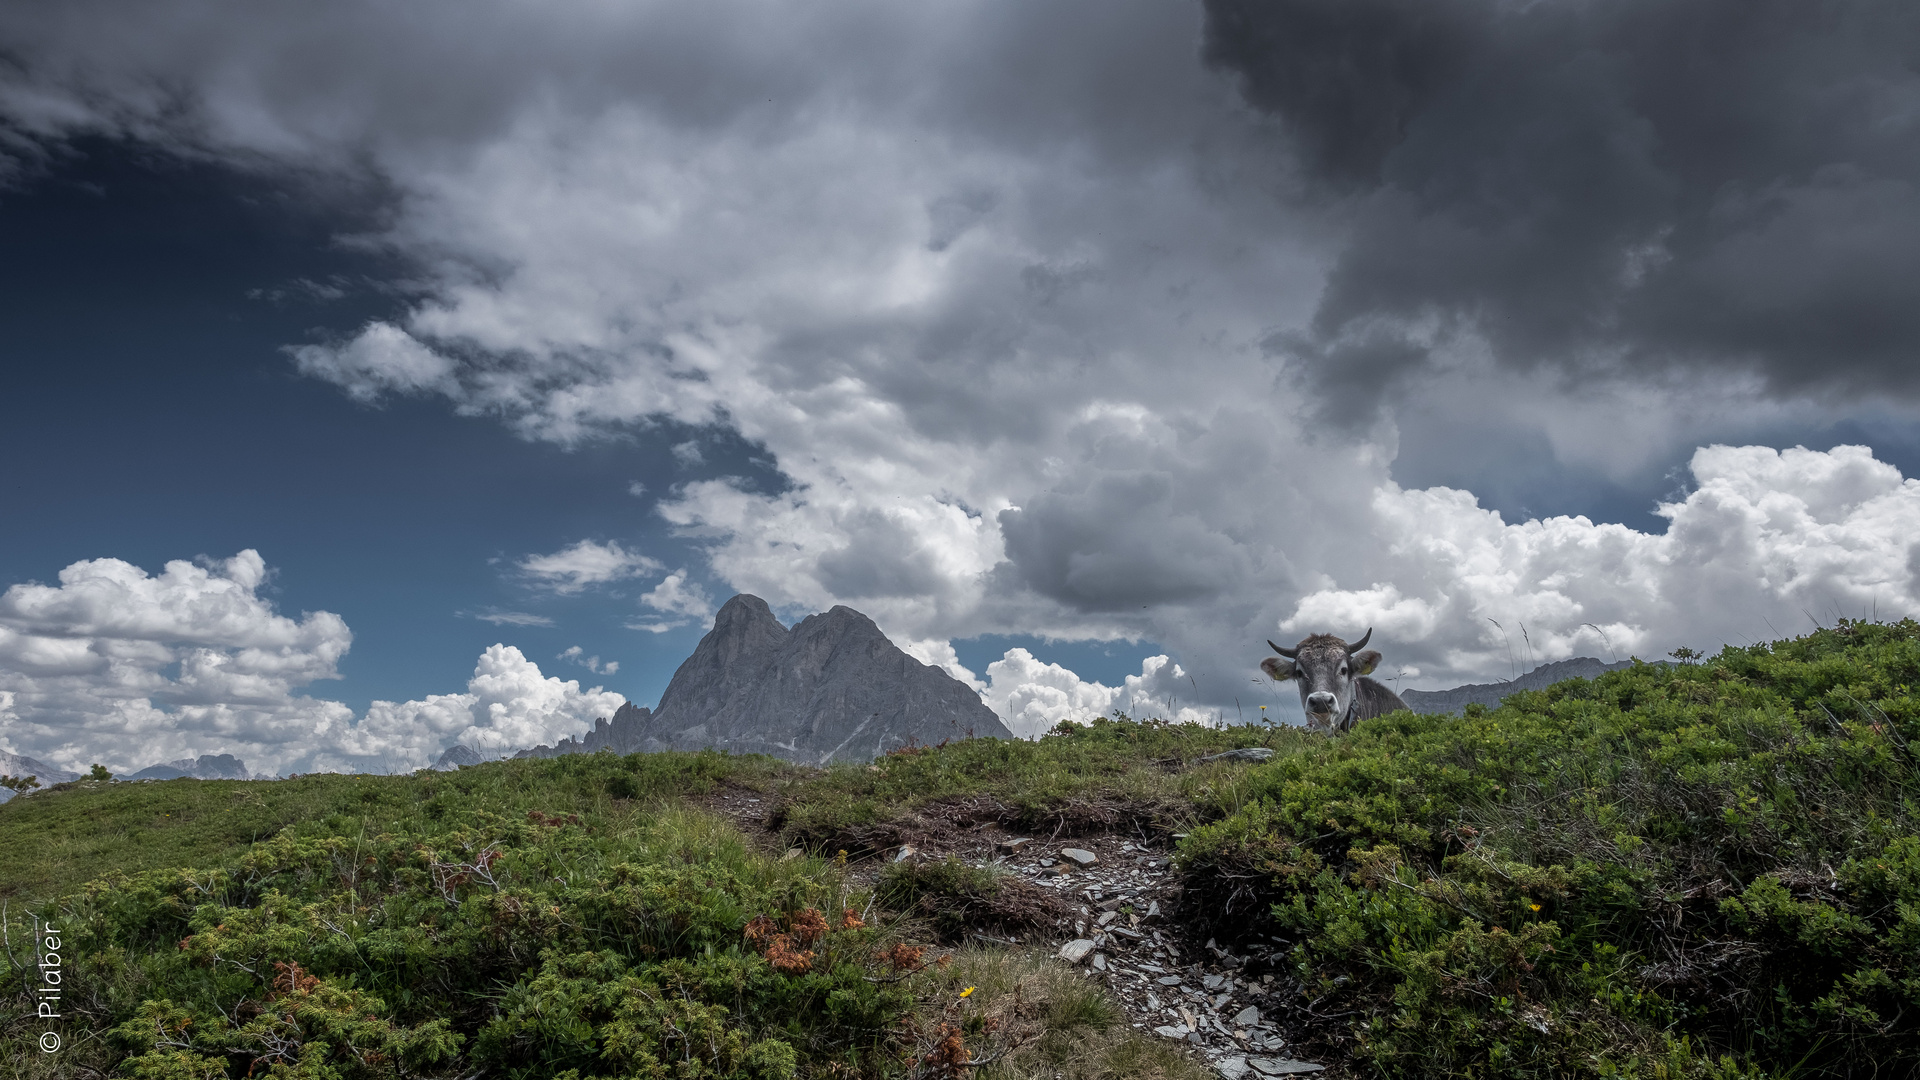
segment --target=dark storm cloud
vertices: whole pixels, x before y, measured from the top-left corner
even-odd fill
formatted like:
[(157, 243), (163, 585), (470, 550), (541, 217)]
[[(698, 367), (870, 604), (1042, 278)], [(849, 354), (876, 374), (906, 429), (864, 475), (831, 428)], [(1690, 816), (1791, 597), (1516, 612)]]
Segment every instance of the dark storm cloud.
[(998, 516), (1009, 559), (1029, 588), (1080, 611), (1123, 611), (1151, 605), (1204, 602), (1247, 574), (1246, 554), (1227, 538), (1197, 519), (1182, 503), (1173, 475), (1163, 472), (1138, 470), (1102, 474), (1079, 492), (1043, 492), (1023, 507), (1006, 509)]
[(1305, 364), (1337, 416), (1364, 414), (1442, 348), (1479, 338), (1504, 365), (1615, 372), (1702, 365), (1756, 370), (1778, 394), (1920, 390), (1920, 9), (1906, 0), (1540, 0), (1207, 0), (1206, 60), (1238, 77), (1246, 101), (1280, 121), (1309, 188), (1344, 204), (1354, 227), (1307, 334), (1275, 337), (1270, 347)]

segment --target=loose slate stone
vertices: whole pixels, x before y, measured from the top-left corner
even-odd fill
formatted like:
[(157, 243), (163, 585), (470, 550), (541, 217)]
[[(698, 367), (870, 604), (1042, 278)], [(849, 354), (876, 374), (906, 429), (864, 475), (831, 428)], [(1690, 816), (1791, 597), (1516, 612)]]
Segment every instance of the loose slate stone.
[(1250, 747), (1223, 752), (1198, 758), (1197, 762), (1204, 762), (1222, 760), (1233, 760), (1257, 762), (1263, 762), (1271, 759), (1274, 754), (1274, 749), (1263, 747)]
[(1258, 1009), (1253, 1006), (1249, 1006), (1233, 1017), (1233, 1022), (1236, 1026), (1248, 1027), (1259, 1023), (1260, 1017)]
[(1249, 1066), (1246, 1058), (1242, 1056), (1229, 1056), (1221, 1059), (1215, 1063), (1215, 1069), (1224, 1080), (1241, 1080), (1249, 1073)]
[(1205, 988), (1209, 990), (1218, 990), (1225, 981), (1222, 976), (1216, 975), (1208, 975), (1202, 981)]
[(1179, 1027), (1171, 1025), (1162, 1025), (1155, 1028), (1155, 1033), (1167, 1038), (1174, 1039), (1184, 1039), (1186, 1035), (1185, 1031)]
[(1011, 851), (1015, 850), (1031, 842), (1031, 838), (1010, 838), (999, 841), (998, 847)]
[(1060, 958), (1072, 963), (1077, 964), (1084, 960), (1093, 950), (1096, 944), (1091, 940), (1082, 938), (1070, 942), (1062, 946), (1058, 954)]
[(1107, 911), (1096, 920), (1097, 925), (1104, 927), (1113, 922), (1118, 916), (1117, 912), (1113, 911)]
[(1280, 1059), (1260, 1057), (1248, 1058), (1248, 1065), (1261, 1074), (1272, 1076), (1303, 1074), (1322, 1071), (1325, 1066), (1293, 1059)]
[(1182, 977), (1171, 975), (1160, 978), (1156, 980), (1159, 985), (1168, 986), (1177, 986), (1181, 981)]
[(1091, 851), (1075, 848), (1067, 848), (1060, 852), (1061, 857), (1072, 861), (1083, 867), (1092, 866), (1098, 862), (1098, 856)]
[(1092, 966), (1097, 970), (1104, 971), (1108, 969), (1108, 962), (1105, 954), (1096, 952), (1093, 956), (1092, 961)]

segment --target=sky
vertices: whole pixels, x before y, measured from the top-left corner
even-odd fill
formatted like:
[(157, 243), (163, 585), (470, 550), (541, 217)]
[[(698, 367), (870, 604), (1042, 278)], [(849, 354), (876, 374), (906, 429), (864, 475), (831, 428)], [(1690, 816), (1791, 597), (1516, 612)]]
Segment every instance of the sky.
[(1501, 678), (1570, 655), (1617, 659), (1772, 640), (1848, 617), (1905, 618), (1920, 600), (1920, 166), (1920, 9), (1898, 0), (1046, 0), (1007, 2), (255, 4), (231, 0), (73, 1), (0, 9), (0, 652), (0, 748), (72, 769), (233, 752), (259, 773), (418, 769), (456, 741), (496, 754), (577, 733), (627, 700), (651, 706), (728, 595), (759, 594), (788, 622), (842, 603), (869, 614), (905, 650), (973, 684), (1020, 735), (1112, 711), (1209, 722), (1299, 721), (1297, 695), (1258, 674), (1268, 642), (1372, 630), (1389, 686), (1430, 689)]

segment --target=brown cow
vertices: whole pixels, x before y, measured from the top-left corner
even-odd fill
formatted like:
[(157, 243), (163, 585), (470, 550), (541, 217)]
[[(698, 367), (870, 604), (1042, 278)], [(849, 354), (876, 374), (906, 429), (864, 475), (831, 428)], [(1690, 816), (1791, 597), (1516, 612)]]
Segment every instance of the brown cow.
[(1362, 638), (1350, 645), (1332, 634), (1313, 634), (1289, 650), (1267, 641), (1279, 656), (1267, 658), (1260, 666), (1274, 680), (1297, 680), (1308, 725), (1340, 734), (1350, 730), (1360, 721), (1409, 707), (1388, 687), (1366, 676), (1375, 670), (1382, 658), (1380, 651), (1364, 649), (1372, 634), (1370, 628)]

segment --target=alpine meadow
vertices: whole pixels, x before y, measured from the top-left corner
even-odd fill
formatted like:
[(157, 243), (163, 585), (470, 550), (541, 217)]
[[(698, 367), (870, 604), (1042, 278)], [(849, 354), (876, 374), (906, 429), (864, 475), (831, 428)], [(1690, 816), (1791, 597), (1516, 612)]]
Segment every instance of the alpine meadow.
[[(0, 807), (12, 974), (11, 1066), (17, 1075), (366, 1077), (1199, 1076), (1194, 1061), (1129, 1025), (1106, 980), (1048, 955), (1077, 913), (990, 857), (991, 837), (1129, 835), (1172, 858), (1182, 898), (1158, 923), (1194, 957), (1215, 937), (1290, 1043), (1363, 1076), (1829, 1077), (1906, 1074), (1920, 1054), (1920, 706), (1920, 624), (1844, 623), (1803, 637), (1564, 682), (1459, 716), (1394, 713), (1343, 737), (1255, 726), (1217, 729), (1116, 716), (1063, 727), (1036, 742), (976, 739), (822, 769), (713, 753), (588, 754), (400, 776), (313, 776), (281, 781), (72, 782)], [(95, 1032), (53, 1073), (31, 1048), (32, 1000), (20, 990), (30, 920), (67, 928), (69, 1027)], [(1259, 764), (1217, 754), (1248, 746), (1274, 751)]]

